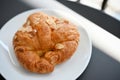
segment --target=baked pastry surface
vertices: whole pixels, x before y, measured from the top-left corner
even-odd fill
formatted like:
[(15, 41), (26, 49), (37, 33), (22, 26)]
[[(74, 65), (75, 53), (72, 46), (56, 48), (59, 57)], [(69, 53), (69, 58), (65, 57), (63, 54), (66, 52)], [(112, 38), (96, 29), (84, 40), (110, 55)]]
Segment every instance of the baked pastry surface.
[(18, 60), (23, 67), (32, 72), (41, 73), (48, 73), (53, 71), (55, 66), (56, 65), (65, 61), (71, 57), (74, 53), (78, 45), (78, 43), (80, 35), (75, 25), (74, 25), (67, 20), (63, 19), (55, 18), (57, 17), (50, 16), (46, 14), (41, 12), (36, 12), (38, 13), (31, 14), (27, 19), (25, 23), (15, 34), (13, 40), (13, 44), (15, 53)]

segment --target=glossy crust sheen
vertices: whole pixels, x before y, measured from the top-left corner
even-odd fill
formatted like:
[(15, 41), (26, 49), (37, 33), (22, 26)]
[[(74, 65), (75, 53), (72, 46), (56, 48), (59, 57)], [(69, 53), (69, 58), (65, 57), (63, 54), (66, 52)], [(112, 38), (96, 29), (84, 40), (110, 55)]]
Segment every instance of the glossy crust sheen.
[(18, 30), (15, 34), (13, 40), (13, 44), (15, 53), (17, 57), (17, 58), (23, 67), (27, 69), (32, 72), (41, 73), (48, 73), (53, 71), (55, 65), (63, 62), (71, 57), (75, 51), (78, 45), (79, 37), (80, 36), (78, 31), (76, 27), (71, 23), (68, 21), (63, 19), (59, 19), (55, 17), (49, 16), (47, 14), (40, 12), (36, 13), (35, 13), (29, 16), (26, 22), (23, 26), (23, 27)]

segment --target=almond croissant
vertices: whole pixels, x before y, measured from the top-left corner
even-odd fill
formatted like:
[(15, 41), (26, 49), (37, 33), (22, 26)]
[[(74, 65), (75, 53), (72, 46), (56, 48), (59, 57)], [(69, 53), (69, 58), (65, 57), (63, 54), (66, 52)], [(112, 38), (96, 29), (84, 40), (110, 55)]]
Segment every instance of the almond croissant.
[(68, 21), (63, 19), (59, 19), (55, 17), (51, 16), (48, 16), (47, 14), (40, 12), (32, 14), (28, 17), (28, 18), (26, 22), (23, 26), (23, 27), (18, 30), (15, 34), (13, 40), (13, 42), (14, 50), (18, 60), (22, 66), (32, 72), (41, 73), (48, 73), (53, 71), (55, 65), (61, 63), (65, 61), (71, 57), (75, 51), (78, 45), (79, 37), (80, 35), (75, 25), (74, 25)]

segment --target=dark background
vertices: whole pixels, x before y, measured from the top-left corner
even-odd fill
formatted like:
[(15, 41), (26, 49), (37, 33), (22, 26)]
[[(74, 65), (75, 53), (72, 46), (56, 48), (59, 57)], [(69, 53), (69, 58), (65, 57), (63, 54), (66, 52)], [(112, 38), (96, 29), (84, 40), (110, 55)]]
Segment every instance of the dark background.
[[(89, 64), (85, 71), (83, 73), (77, 80), (120, 80), (120, 63), (119, 63), (107, 55), (105, 54), (104, 53), (93, 46), (92, 56)], [(57, 0), (59, 1), (63, 4), (69, 7), (78, 13), (92, 21), (103, 28), (120, 38), (120, 22), (113, 18), (105, 14), (104, 13), (104, 12), (96, 10), (80, 4), (72, 2), (69, 2), (65, 0)], [(9, 20), (16, 15), (24, 11), (31, 9), (33, 9), (33, 8), (21, 2), (19, 1), (21, 0), (1, 0), (0, 3), (0, 28)], [(0, 76), (0, 80), (6, 80), (1, 76)], [(0, 65), (2, 65), (1, 63)]]

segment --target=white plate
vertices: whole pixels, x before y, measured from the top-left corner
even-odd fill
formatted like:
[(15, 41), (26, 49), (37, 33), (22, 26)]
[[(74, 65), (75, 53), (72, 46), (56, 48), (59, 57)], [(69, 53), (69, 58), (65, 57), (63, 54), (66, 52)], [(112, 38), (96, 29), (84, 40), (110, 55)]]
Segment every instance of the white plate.
[(0, 35), (0, 40), (1, 40), (9, 47), (11, 54), (10, 54), (15, 62), (17, 62), (16, 57), (15, 57), (12, 45), (12, 40), (14, 33), (19, 29), (17, 28), (21, 27), (26, 20), (29, 15), (35, 12), (41, 11), (46, 13), (50, 15), (53, 15), (59, 17), (65, 18), (69, 20), (78, 26), (78, 29), (80, 33), (80, 42), (78, 47), (74, 55), (67, 61), (61, 64), (56, 66), (54, 72), (53, 72), (49, 74), (39, 74), (31, 73), (27, 71), (17, 64), (16, 65), (11, 62), (10, 57), (6, 51), (0, 46), (0, 73), (8, 80), (26, 80), (61, 80), (73, 80), (80, 76), (86, 68), (89, 62), (91, 55), (92, 47), (90, 39), (87, 33), (81, 26), (79, 21), (74, 21), (75, 17), (66, 12), (57, 10), (39, 9), (33, 9), (35, 10), (30, 10), (22, 13), (16, 16), (10, 20), (5, 24), (1, 30)]

